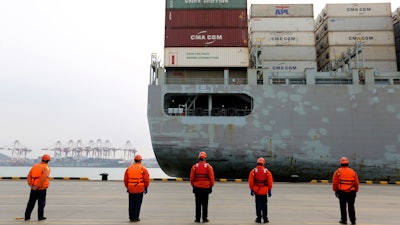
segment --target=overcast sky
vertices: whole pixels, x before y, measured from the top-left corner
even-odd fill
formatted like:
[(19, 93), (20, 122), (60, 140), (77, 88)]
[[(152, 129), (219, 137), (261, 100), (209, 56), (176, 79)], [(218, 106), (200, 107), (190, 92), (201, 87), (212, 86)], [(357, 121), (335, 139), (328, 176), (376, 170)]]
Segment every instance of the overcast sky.
[[(57, 141), (61, 141), (66, 147), (69, 140), (80, 140), (86, 145), (91, 140), (109, 140), (114, 148), (123, 147), (128, 140), (144, 158), (154, 158), (147, 120), (147, 88), (149, 81), (149, 69), (151, 52), (163, 56), (165, 0), (0, 0), (0, 147), (12, 147), (12, 143), (18, 139), (22, 145), (33, 150), (27, 157), (35, 157), (47, 152), (40, 149), (54, 146)], [(349, 1), (303, 1), (286, 0), (280, 4), (307, 4), (314, 3), (314, 16), (318, 14), (327, 3), (345, 3)], [(248, 4), (270, 4), (265, 0), (248, 0)], [(392, 1), (392, 11), (399, 7), (399, 2)], [(387, 1), (356, 1), (351, 2), (389, 2)], [(0, 151), (9, 155), (11, 151)]]

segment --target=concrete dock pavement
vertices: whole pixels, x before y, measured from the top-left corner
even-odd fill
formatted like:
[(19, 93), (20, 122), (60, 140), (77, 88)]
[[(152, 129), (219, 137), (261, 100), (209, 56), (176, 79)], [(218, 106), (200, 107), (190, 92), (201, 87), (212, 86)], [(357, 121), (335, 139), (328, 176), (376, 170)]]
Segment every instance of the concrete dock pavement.
[[(141, 221), (134, 223), (128, 221), (128, 196), (122, 181), (51, 181), (47, 194), (47, 203), (45, 209), (46, 221), (37, 221), (37, 205), (34, 210), (30, 221), (16, 220), (17, 217), (22, 217), (29, 197), (29, 190), (25, 180), (2, 180), (0, 184), (0, 224), (52, 224), (59, 225), (72, 224), (81, 225), (104, 224), (112, 225), (129, 224), (152, 225), (175, 225), (198, 224), (194, 222), (194, 197), (189, 181), (152, 181), (149, 188), (149, 193), (145, 195), (140, 215)], [(269, 224), (280, 225), (319, 225), (338, 224), (339, 218), (339, 203), (331, 189), (331, 184), (321, 183), (275, 183), (269, 203)], [(209, 225), (242, 225), (255, 224), (255, 205), (246, 182), (216, 182), (209, 200)], [(400, 223), (400, 185), (390, 184), (386, 185), (378, 184), (361, 184), (355, 205), (358, 225), (392, 225)]]

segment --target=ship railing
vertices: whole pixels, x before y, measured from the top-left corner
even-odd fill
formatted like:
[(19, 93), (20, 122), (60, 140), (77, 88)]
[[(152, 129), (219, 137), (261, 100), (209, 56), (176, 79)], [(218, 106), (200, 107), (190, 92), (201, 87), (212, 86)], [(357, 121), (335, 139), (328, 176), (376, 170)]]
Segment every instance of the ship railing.
[(241, 85), (249, 83), (248, 82), (247, 78), (226, 78), (228, 79), (222, 78), (167, 78), (165, 83), (168, 84), (180, 84), (199, 85), (218, 84), (238, 85)]
[(252, 110), (248, 109), (226, 108), (212, 108), (211, 110), (202, 108), (189, 109), (185, 110), (173, 110), (176, 108), (169, 108), (164, 110), (165, 113), (170, 116), (228, 116), (232, 117), (239, 116), (245, 116), (250, 114)]

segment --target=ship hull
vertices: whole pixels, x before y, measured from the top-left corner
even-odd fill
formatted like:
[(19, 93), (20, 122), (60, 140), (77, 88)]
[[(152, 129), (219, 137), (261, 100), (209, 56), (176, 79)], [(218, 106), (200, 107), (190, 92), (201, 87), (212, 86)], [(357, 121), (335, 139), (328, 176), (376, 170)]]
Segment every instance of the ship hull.
[[(339, 159), (344, 156), (350, 159), (350, 166), (357, 171), (361, 180), (382, 180), (395, 181), (400, 179), (400, 87), (396, 85), (148, 85), (148, 119), (153, 149), (160, 166), (167, 175), (178, 177), (189, 177), (191, 165), (197, 161), (198, 152), (206, 151), (208, 155), (207, 161), (212, 165), (218, 178), (247, 178), (249, 172), (255, 165), (257, 157), (264, 157), (276, 180), (286, 181), (298, 176), (300, 180), (308, 181), (314, 179), (330, 179), (335, 169), (339, 167)], [(246, 116), (169, 116), (163, 108), (164, 96), (169, 93), (202, 93), (242, 93), (254, 98), (252, 112)]]

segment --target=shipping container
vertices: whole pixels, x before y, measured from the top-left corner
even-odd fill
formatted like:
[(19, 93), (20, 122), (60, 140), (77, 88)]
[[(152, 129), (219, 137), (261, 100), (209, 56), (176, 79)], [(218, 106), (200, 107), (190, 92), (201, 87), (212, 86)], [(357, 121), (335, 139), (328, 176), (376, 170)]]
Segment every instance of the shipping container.
[(294, 46), (306, 46), (315, 45), (315, 43), (314, 32), (308, 31), (310, 32), (274, 32), (270, 31), (272, 32), (252, 32), (250, 36), (250, 45), (254, 46), (258, 44), (265, 46), (277, 46), (281, 45)]
[(287, 17), (283, 18), (264, 18), (258, 17), (260, 18), (251, 18), (249, 23), (250, 29), (251, 32), (266, 31), (314, 31), (314, 19), (312, 18), (291, 18)]
[(385, 31), (389, 31), (393, 30), (392, 17), (349, 17), (347, 18), (329, 18), (328, 20), (324, 21), (322, 25), (316, 30), (316, 37), (323, 37), (327, 32), (332, 31)]
[(350, 32), (352, 31), (344, 32), (335, 31), (333, 32), (328, 32), (321, 40), (316, 43), (316, 49), (325, 49), (331, 46), (348, 46), (346, 45), (353, 46), (357, 43), (361, 43), (365, 46), (378, 45), (394, 45), (394, 31), (380, 31)]
[(189, 48), (164, 48), (164, 67), (249, 67), (249, 55), (248, 48), (238, 47), (237, 48), (231, 47), (211, 47)]
[(263, 60), (262, 63), (261, 67), (270, 71), (279, 72), (303, 72), (307, 69), (317, 69), (317, 66), (316, 61), (271, 61)]
[[(275, 61), (273, 60), (280, 61), (288, 60), (293, 61), (316, 61), (316, 54), (315, 47), (313, 46), (261, 46), (260, 51), (261, 49), (260, 59), (263, 61)], [(252, 47), (251, 52), (254, 52), (254, 47)]]
[(194, 29), (188, 28), (166, 28), (165, 31), (165, 47), (208, 47), (206, 46), (215, 47), (248, 47), (248, 32), (247, 28), (198, 28)]
[(313, 4), (252, 4), (250, 10), (250, 17), (303, 17), (307, 17), (314, 18)]
[(234, 9), (230, 10), (222, 9), (210, 9), (206, 10), (202, 9), (184, 10), (166, 9), (165, 28), (202, 28), (206, 27), (211, 28), (247, 28), (247, 9)]
[[(362, 47), (363, 51), (364, 60), (373, 61), (386, 60), (391, 61), (395, 61), (396, 59), (396, 55), (395, 46), (364, 46)], [(340, 59), (344, 54), (346, 54), (351, 51), (352, 47), (348, 46), (332, 46), (328, 48), (323, 52), (323, 53), (319, 55), (317, 59), (317, 63), (320, 65), (324, 65), (328, 62), (336, 60), (336, 59)], [(359, 57), (361, 60), (361, 55)]]
[(337, 17), (392, 17), (391, 7), (391, 3), (346, 3), (344, 4), (326, 4), (326, 5), (317, 16), (316, 20), (317, 28), (325, 19), (332, 17), (338, 18)]
[(247, 9), (247, 0), (166, 0), (166, 9)]
[[(396, 72), (397, 70), (397, 64), (396, 60), (386, 61), (388, 60), (380, 61), (370, 61), (368, 60), (364, 62), (364, 66), (368, 68), (373, 68), (375, 71), (380, 72)], [(354, 59), (350, 64), (352, 68), (353, 66), (354, 68), (355, 64)]]
[[(373, 68), (374, 71), (379, 73), (380, 72), (396, 72), (398, 71), (396, 66), (398, 62), (394, 61), (389, 61), (383, 60), (385, 61), (364, 61), (364, 66), (358, 63), (358, 67), (365, 68)], [(324, 66), (320, 67), (319, 63), (318, 65), (319, 67), (318, 71), (330, 71), (330, 68), (336, 63), (332, 62), (327, 62)], [(345, 65), (345, 67), (344, 71), (350, 71), (353, 68), (357, 68), (356, 64), (354, 60), (352, 60)], [(376, 77), (375, 82), (377, 84), (381, 83), (382, 84), (390, 84), (390, 81), (386, 79), (381, 80), (380, 81), (378, 77)], [(343, 71), (339, 69), (338, 71)]]

